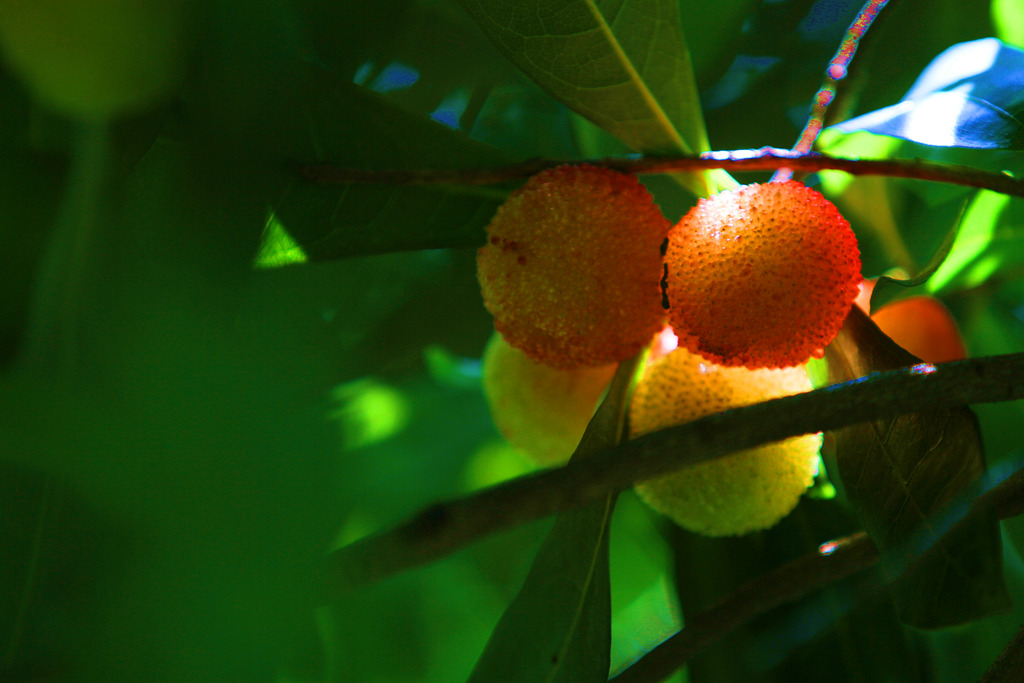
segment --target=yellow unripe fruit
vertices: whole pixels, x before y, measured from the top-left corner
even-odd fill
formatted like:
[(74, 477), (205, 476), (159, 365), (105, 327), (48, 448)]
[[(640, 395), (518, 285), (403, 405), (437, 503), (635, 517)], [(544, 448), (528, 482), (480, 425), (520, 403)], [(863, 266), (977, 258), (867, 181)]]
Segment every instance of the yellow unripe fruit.
[[(816, 472), (822, 436), (817, 434), (798, 437), (736, 453), (639, 484), (635, 490), (650, 506), (689, 530), (710, 536), (738, 535), (768, 528), (776, 524), (796, 506), (801, 495), (810, 485)], [(812, 387), (803, 366), (781, 369), (749, 370), (745, 368), (717, 366), (681, 347), (648, 367), (633, 396), (630, 411), (630, 430), (633, 437), (726, 410), (788, 395), (809, 391)]]
[(574, 452), (594, 412), (598, 402), (615, 372), (616, 364), (562, 370), (534, 361), (508, 343), (496, 332), (489, 342), (483, 357), (483, 386), (496, 427), (508, 441), (540, 465), (563, 464)]
[(3, 0), (0, 4), (0, 47), (7, 64), (28, 85), (35, 96), (47, 107), (80, 120), (105, 120), (144, 109), (173, 95), (183, 74), (187, 42), (186, 17), (190, 0)]

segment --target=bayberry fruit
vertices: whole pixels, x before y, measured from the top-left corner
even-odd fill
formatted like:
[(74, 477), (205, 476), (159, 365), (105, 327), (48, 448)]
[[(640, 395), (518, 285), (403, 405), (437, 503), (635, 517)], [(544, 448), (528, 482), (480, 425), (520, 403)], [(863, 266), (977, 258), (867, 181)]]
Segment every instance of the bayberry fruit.
[(562, 166), (535, 175), (508, 197), (487, 228), (487, 244), (478, 251), (478, 274), (485, 305), (494, 317), (495, 327), (510, 344), (540, 362), (562, 369), (610, 364), (629, 358), (645, 347), (664, 322), (660, 285), (663, 272), (660, 247), (671, 226), (637, 177), (594, 166)]
[(777, 368), (795, 366), (823, 355), (823, 349), (839, 331), (859, 290), (861, 264), (856, 238), (849, 224), (823, 195), (795, 181), (749, 185), (703, 199), (671, 230), (666, 255), (669, 320), (684, 346), (717, 364), (753, 368)]
[[(816, 473), (822, 435), (802, 436), (736, 453), (638, 484), (636, 490), (639, 496), (653, 508), (689, 530), (711, 536), (739, 535), (772, 527), (794, 508)], [(751, 370), (745, 368), (717, 366), (681, 346), (647, 368), (633, 395), (629, 415), (631, 436), (637, 436), (729, 409), (810, 390), (811, 385), (803, 367)]]

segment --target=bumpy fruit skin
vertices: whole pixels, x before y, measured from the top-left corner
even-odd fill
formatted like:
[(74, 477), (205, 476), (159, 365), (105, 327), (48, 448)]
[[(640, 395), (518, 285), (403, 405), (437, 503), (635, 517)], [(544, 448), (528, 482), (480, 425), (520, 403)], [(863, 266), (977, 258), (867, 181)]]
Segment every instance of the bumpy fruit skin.
[(919, 358), (930, 363), (938, 363), (963, 359), (967, 356), (965, 346), (954, 319), (946, 307), (937, 299), (927, 296), (915, 296), (890, 303), (871, 315), (872, 319), (885, 334), (902, 347)]
[[(636, 491), (645, 502), (683, 527), (708, 536), (739, 535), (772, 527), (796, 506), (802, 493), (812, 484), (823, 436), (817, 434), (803, 436), (737, 453), (637, 485)], [(728, 409), (810, 390), (810, 382), (803, 367), (753, 370), (717, 366), (681, 347), (648, 367), (633, 396), (630, 409), (630, 432), (633, 437)]]
[(0, 4), (0, 47), (7, 63), (27, 84), (38, 99), (52, 109), (82, 120), (105, 120), (146, 108), (169, 96), (175, 89), (184, 69), (184, 54), (188, 37), (185, 28), (188, 0), (3, 0)]
[(634, 176), (588, 165), (564, 166), (535, 175), (513, 193), (499, 209), (487, 228), (488, 243), (478, 251), (478, 277), (485, 305), (495, 318), (495, 328), (514, 346), (539, 362), (565, 369), (618, 362), (639, 352), (664, 323), (660, 286), (663, 271), (660, 247), (670, 227), (649, 193)]
[(616, 364), (567, 370), (557, 369), (534, 361), (508, 343), (496, 332), (488, 343), (483, 358), (483, 387), (496, 427), (509, 442), (538, 464), (547, 466), (565, 463), (574, 452), (596, 408), (598, 402), (615, 372)]
[(865, 313), (869, 313), (877, 326), (898, 345), (922, 360), (931, 363), (938, 363), (964, 359), (967, 355), (966, 346), (953, 316), (941, 301), (933, 297), (924, 295), (911, 297), (886, 304), (872, 314), (870, 301), (877, 279), (865, 279), (861, 285), (861, 290), (855, 302)]
[(795, 181), (780, 183), (752, 184), (703, 199), (671, 230), (666, 256), (669, 321), (679, 336), (681, 344), (717, 364), (753, 368), (780, 368), (801, 365), (813, 357), (821, 357), (824, 349), (840, 329), (859, 289), (861, 263), (855, 235), (847, 222), (821, 194)]

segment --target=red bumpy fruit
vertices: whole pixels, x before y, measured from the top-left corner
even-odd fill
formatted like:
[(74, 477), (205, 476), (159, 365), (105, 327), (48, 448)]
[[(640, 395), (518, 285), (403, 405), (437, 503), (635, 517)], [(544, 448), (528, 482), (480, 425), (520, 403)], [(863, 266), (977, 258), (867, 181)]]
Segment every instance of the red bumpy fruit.
[(485, 305), (495, 318), (495, 327), (509, 343), (535, 360), (562, 369), (601, 365), (621, 361), (639, 352), (664, 323), (660, 286), (662, 274), (661, 245), (671, 226), (637, 177), (590, 165), (560, 167), (536, 174), (508, 197), (487, 228), (488, 243), (478, 251), (478, 274)]
[(839, 330), (859, 290), (861, 263), (855, 235), (836, 207), (817, 192), (795, 181), (749, 185), (702, 199), (671, 231), (666, 255), (669, 320), (680, 339), (680, 344), (720, 365), (754, 368), (794, 367), (820, 355)]

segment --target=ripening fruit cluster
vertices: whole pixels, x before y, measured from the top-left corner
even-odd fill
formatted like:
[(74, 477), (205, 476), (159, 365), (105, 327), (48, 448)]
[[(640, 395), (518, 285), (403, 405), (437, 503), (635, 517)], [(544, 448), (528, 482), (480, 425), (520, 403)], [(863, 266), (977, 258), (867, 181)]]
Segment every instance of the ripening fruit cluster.
[[(508, 197), (487, 228), (487, 243), (478, 251), (478, 276), (486, 308), (493, 314), (497, 332), (484, 357), (484, 386), (497, 427), (511, 442), (545, 465), (563, 462), (572, 454), (617, 364), (649, 346), (670, 321), (681, 347), (650, 363), (637, 387), (629, 415), (634, 436), (730, 408), (811, 389), (803, 365), (822, 351), (840, 329), (861, 283), (859, 252), (850, 226), (823, 196), (797, 182), (750, 185), (702, 200), (673, 228), (636, 177), (584, 164), (540, 172)], [(814, 435), (739, 453), (642, 484), (637, 491), (652, 506), (687, 528), (710, 535), (732, 535), (769, 527), (789, 512), (812, 481), (822, 437)]]

